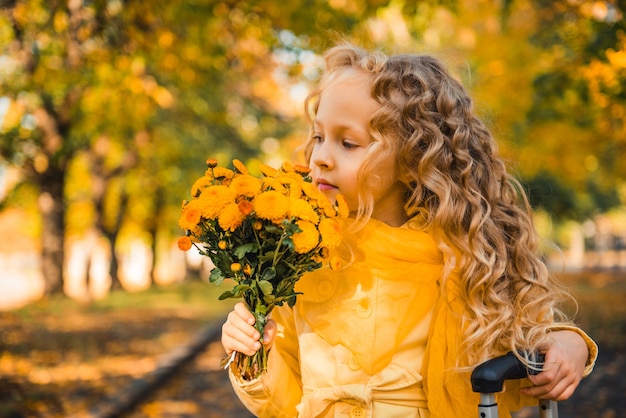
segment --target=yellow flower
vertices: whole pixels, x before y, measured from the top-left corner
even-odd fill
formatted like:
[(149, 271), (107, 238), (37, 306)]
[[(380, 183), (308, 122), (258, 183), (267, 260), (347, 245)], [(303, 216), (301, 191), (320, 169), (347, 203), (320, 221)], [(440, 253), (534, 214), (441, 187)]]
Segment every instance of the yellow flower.
[(224, 250), (226, 249), (228, 245), (226, 241), (222, 240), (221, 239), (218, 243), (218, 248), (222, 250)]
[(330, 217), (334, 217), (336, 216), (336, 212), (335, 208), (331, 203), (330, 201), (325, 195), (321, 194), (317, 200), (318, 205), (322, 210), (325, 216)]
[(243, 200), (238, 203), (239, 211), (245, 216), (249, 215), (254, 209), (254, 208), (251, 202), (247, 200)]
[(206, 163), (207, 167), (211, 168), (215, 168), (218, 164), (218, 162), (216, 159), (212, 158), (208, 158), (206, 161)]
[(278, 181), (276, 177), (265, 177), (263, 180), (262, 190), (264, 191), (271, 190), (275, 190), (284, 195), (288, 195), (288, 190)]
[(300, 228), (301, 232), (295, 233), (292, 238), (296, 252), (303, 254), (308, 252), (315, 248), (318, 245), (320, 236), (318, 231), (314, 224), (310, 222), (306, 221), (299, 221), (295, 224)]
[(187, 236), (184, 236), (179, 238), (177, 244), (179, 249), (183, 251), (187, 251), (192, 248), (192, 243), (191, 238)]
[(203, 189), (212, 185), (212, 179), (206, 176), (204, 176), (196, 180), (196, 181), (192, 186), (191, 190), (191, 194), (193, 197), (197, 197)]
[(260, 164), (259, 167), (262, 173), (265, 177), (274, 177), (278, 174), (277, 170), (265, 164)]
[(301, 185), (302, 190), (306, 196), (310, 198), (311, 199), (317, 200), (321, 197), (325, 196), (318, 190), (316, 186), (311, 183), (307, 182), (302, 182)]
[(221, 228), (232, 232), (241, 225), (245, 217), (241, 212), (238, 204), (234, 203), (228, 203), (220, 212), (218, 218), (218, 223)]
[(285, 217), (289, 208), (289, 199), (279, 192), (270, 190), (259, 194), (253, 199), (254, 210), (259, 218), (271, 220), (276, 220)]
[[(282, 175), (276, 178), (277, 182), (284, 186), (286, 186), (289, 191), (289, 196), (298, 197), (302, 194), (302, 190), (299, 183), (300, 183), (299, 178), (295, 179), (289, 176)], [(283, 194), (287, 194), (286, 190)], [(274, 183), (274, 187), (276, 186)]]
[(238, 196), (252, 197), (260, 192), (261, 188), (261, 181), (257, 178), (253, 176), (246, 174), (235, 176), (229, 186), (235, 193)]
[(319, 223), (319, 216), (310, 204), (306, 201), (302, 199), (293, 197), (289, 199), (289, 216), (297, 218), (303, 220), (309, 221), (315, 224)]
[(239, 173), (244, 174), (248, 174), (249, 172), (245, 165), (239, 160), (237, 159), (233, 159), (233, 165), (234, 167)]
[(342, 260), (338, 257), (334, 256), (336, 257), (332, 257), (329, 264), (332, 271), (337, 271), (341, 268), (342, 262)]
[(196, 228), (201, 219), (201, 209), (198, 204), (198, 200), (193, 200), (186, 204), (183, 209), (181, 215), (179, 219), (179, 225), (182, 229), (187, 230), (192, 230)]
[(226, 186), (222, 185), (215, 185), (207, 188), (202, 191), (198, 199), (200, 209), (202, 210), (202, 215), (208, 219), (215, 219), (218, 215), (220, 210), (228, 204), (230, 203), (234, 203), (235, 199), (235, 195), (233, 191)]
[(249, 276), (252, 274), (252, 266), (251, 268), (250, 264), (246, 264), (243, 268), (243, 273)]
[(333, 248), (340, 244), (342, 237), (341, 225), (334, 219), (330, 218), (326, 218), (319, 222), (319, 230), (322, 238), (321, 245), (329, 248)]
[(239, 263), (232, 263), (230, 267), (233, 272), (237, 272), (241, 271), (242, 267), (243, 266)]
[(199, 239), (196, 237), (200, 237), (202, 234), (202, 229), (201, 225), (197, 225), (190, 229), (189, 230), (191, 234), (191, 238), (192, 242), (199, 242)]
[(292, 172), (294, 171), (293, 166), (288, 162), (286, 161), (282, 163), (281, 167), (282, 171), (287, 172)]
[(304, 176), (310, 173), (311, 169), (309, 167), (301, 165), (296, 165), (293, 167), (295, 172)]
[(350, 210), (347, 202), (345, 198), (342, 194), (336, 195), (336, 199), (338, 214), (340, 217), (345, 219), (348, 218)]
[(234, 175), (233, 171), (227, 168), (221, 167), (216, 167), (214, 168), (213, 169), (213, 175), (215, 178), (232, 179)]

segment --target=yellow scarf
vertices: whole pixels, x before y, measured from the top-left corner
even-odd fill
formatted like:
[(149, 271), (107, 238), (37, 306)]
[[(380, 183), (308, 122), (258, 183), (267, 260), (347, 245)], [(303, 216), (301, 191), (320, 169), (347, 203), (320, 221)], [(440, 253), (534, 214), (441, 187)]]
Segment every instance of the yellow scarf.
[[(462, 331), (462, 320), (465, 310), (459, 286), (459, 275), (453, 273), (447, 281), (445, 293), (440, 290), (444, 259), (431, 235), (418, 229), (421, 221), (414, 219), (398, 229), (372, 219), (361, 231), (345, 237), (345, 244), (332, 255), (340, 257), (344, 266), (339, 272), (323, 269), (304, 276), (297, 284), (296, 291), (304, 293), (298, 296), (298, 305), (305, 319), (318, 335), (331, 344), (341, 344), (351, 350), (365, 371), (373, 375), (387, 366), (396, 350), (409, 333), (432, 312), (432, 317), (422, 370), (431, 418), (446, 418), (475, 415), (479, 396), (471, 391), (468, 372), (459, 372), (459, 366), (467, 366), (458, 360)], [(517, 390), (511, 390), (505, 399), (499, 400), (502, 417), (507, 417), (510, 406), (517, 410), (521, 399)], [(375, 321), (358, 321), (359, 314), (375, 310)], [(348, 322), (342, 318), (353, 318)]]

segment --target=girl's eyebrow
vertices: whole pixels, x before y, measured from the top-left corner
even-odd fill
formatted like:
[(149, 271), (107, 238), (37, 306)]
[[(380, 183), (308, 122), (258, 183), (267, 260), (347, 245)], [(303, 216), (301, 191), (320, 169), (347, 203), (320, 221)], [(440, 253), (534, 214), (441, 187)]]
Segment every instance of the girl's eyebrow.
[[(348, 131), (353, 132), (356, 134), (362, 133), (366, 133), (358, 126), (351, 126), (348, 124), (339, 124), (335, 126), (334, 127), (334, 128), (342, 131)], [(314, 119), (313, 121), (313, 125), (318, 127), (322, 127), (325, 125), (318, 119)]]

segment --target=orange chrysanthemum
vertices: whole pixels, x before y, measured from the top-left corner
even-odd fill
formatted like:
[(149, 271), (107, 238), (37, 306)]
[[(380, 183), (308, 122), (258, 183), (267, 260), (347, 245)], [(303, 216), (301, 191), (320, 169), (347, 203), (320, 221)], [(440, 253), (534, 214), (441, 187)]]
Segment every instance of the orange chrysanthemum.
[(251, 213), (253, 212), (254, 208), (251, 202), (247, 200), (243, 200), (238, 203), (238, 205), (239, 209), (243, 216), (247, 216)]
[(292, 217), (311, 222), (315, 224), (319, 223), (319, 216), (313, 208), (308, 202), (304, 200), (299, 198), (291, 197), (289, 200), (289, 215)]
[(311, 169), (307, 166), (299, 165), (294, 165), (294, 167), (293, 167), (295, 172), (302, 175), (306, 175), (310, 173)]
[(216, 167), (214, 168), (213, 169), (213, 176), (217, 179), (232, 179), (234, 175), (233, 171), (227, 168), (221, 167)]
[(265, 177), (275, 177), (278, 173), (278, 171), (272, 167), (269, 166), (265, 164), (260, 164), (259, 167), (262, 173)]
[(253, 197), (260, 192), (262, 186), (261, 181), (257, 178), (253, 176), (246, 174), (235, 176), (229, 186), (234, 192), (238, 196)]
[(296, 252), (303, 254), (308, 252), (315, 248), (318, 245), (320, 236), (319, 232), (314, 224), (310, 222), (306, 221), (299, 221), (296, 223), (299, 228), (302, 232), (295, 233), (292, 238)]
[(342, 261), (340, 258), (335, 256), (336, 257), (332, 257), (329, 264), (330, 268), (334, 271), (338, 271), (341, 267), (343, 262)]
[(197, 227), (198, 223), (200, 223), (202, 213), (197, 200), (192, 200), (185, 205), (183, 209), (178, 223), (181, 228), (185, 230), (192, 230)]
[[(297, 178), (295, 179), (284, 175), (276, 178), (276, 181), (287, 188), (289, 196), (297, 198), (301, 196), (302, 192), (301, 185), (300, 187), (301, 178)], [(287, 194), (287, 191), (285, 191), (284, 194)]]
[(321, 245), (329, 248), (333, 248), (337, 246), (341, 243), (342, 235), (341, 225), (334, 219), (330, 218), (325, 218), (320, 222), (318, 227), (322, 238)]
[(336, 195), (337, 210), (340, 217), (345, 219), (348, 218), (350, 210), (347, 202), (345, 198), (342, 194)]
[(202, 213), (202, 215), (208, 219), (214, 219), (219, 215), (219, 211), (229, 203), (234, 203), (235, 199), (235, 194), (231, 189), (223, 185), (215, 185), (207, 188), (202, 191), (197, 201)]
[(289, 199), (279, 192), (270, 190), (259, 194), (254, 198), (253, 203), (254, 209), (258, 217), (262, 219), (277, 220), (286, 216), (289, 208)]
[(188, 251), (192, 246), (192, 242), (191, 238), (187, 236), (184, 236), (179, 238), (177, 244), (179, 249), (183, 251)]
[(242, 224), (245, 217), (241, 212), (238, 204), (234, 203), (228, 203), (220, 212), (218, 218), (218, 223), (221, 228), (228, 231), (233, 231), (237, 228)]
[(212, 185), (212, 179), (206, 176), (203, 176), (196, 180), (196, 181), (192, 186), (191, 190), (191, 194), (193, 197), (197, 197), (203, 189)]
[(245, 165), (239, 160), (237, 159), (233, 159), (233, 165), (234, 167), (239, 173), (244, 174), (248, 174), (249, 172)]
[(284, 172), (290, 172), (294, 171), (293, 167), (290, 163), (285, 161), (285, 162), (282, 163), (281, 168)]
[(308, 198), (317, 200), (321, 197), (325, 196), (318, 190), (316, 186), (311, 183), (306, 182), (302, 182), (301, 186), (302, 190), (304, 193)]

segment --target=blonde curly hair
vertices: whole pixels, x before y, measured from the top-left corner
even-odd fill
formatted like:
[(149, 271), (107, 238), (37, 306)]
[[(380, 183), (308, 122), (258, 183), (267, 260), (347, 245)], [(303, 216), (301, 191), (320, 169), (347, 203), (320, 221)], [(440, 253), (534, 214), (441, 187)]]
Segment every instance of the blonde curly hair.
[[(534, 350), (544, 345), (550, 328), (571, 324), (557, 305), (569, 295), (551, 276), (539, 252), (539, 238), (534, 227), (530, 205), (520, 183), (508, 174), (503, 160), (499, 157), (496, 142), (487, 128), (474, 112), (472, 101), (465, 89), (435, 56), (404, 54), (388, 56), (380, 52), (369, 52), (349, 44), (342, 44), (328, 50), (325, 55), (326, 71), (317, 87), (305, 100), (305, 109), (310, 122), (314, 118), (322, 92), (331, 82), (349, 70), (361, 73), (371, 81), (371, 95), (381, 106), (369, 121), (372, 144), (358, 177), (359, 203), (356, 220), (367, 221), (372, 213), (373, 201), (367, 186), (377, 174), (375, 168), (380, 162), (393, 157), (397, 162), (397, 174), (407, 188), (405, 209), (408, 217), (420, 214), (425, 218), (424, 228), (432, 233), (445, 255), (444, 282), (453, 270), (458, 271), (467, 314), (464, 320), (464, 353), (469, 365), (508, 351)], [(304, 154), (309, 158), (313, 141), (310, 137)]]

